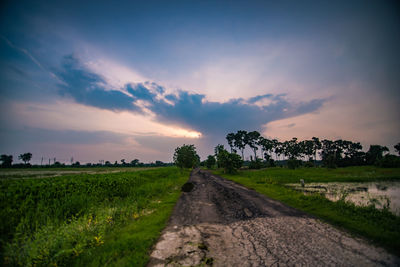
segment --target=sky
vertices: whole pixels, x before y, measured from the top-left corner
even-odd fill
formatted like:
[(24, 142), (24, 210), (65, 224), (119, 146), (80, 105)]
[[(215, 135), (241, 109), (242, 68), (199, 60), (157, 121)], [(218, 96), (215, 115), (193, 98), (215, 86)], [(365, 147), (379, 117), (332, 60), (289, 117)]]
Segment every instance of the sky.
[(202, 159), (213, 152), (213, 148), (220, 143), (226, 145), (225, 134), (239, 130), (258, 131), (265, 137), (283, 141), (296, 137), (301, 140), (316, 136), (322, 139), (343, 139), (361, 142), (366, 150), (372, 144), (386, 145), (391, 149), (400, 139), (400, 5), (395, 1), (153, 1), (38, 1), (1, 1), (0, 12), (0, 153), (13, 155), (16, 162), (19, 154), (29, 152), (33, 154), (33, 163), (47, 162), (51, 158), (66, 164), (72, 161), (91, 162), (139, 159), (143, 162), (165, 161), (170, 163), (175, 148), (184, 144), (194, 144)]

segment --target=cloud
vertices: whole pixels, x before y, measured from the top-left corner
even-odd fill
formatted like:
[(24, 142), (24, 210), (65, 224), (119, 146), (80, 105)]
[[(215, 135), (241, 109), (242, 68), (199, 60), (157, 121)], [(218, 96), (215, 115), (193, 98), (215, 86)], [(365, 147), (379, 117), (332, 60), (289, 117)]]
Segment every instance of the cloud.
[(106, 90), (106, 81), (100, 76), (86, 70), (80, 65), (78, 59), (72, 56), (65, 56), (63, 62), (62, 71), (57, 73), (63, 83), (59, 83), (60, 94), (72, 97), (76, 102), (87, 105), (115, 111), (128, 110), (140, 113), (141, 109), (133, 103), (134, 99), (130, 96), (120, 91), (114, 90)]
[(40, 144), (50, 143), (57, 144), (90, 144), (101, 144), (106, 143), (121, 144), (127, 135), (117, 133), (108, 131), (87, 131), (65, 130), (56, 130), (26, 127), (22, 129), (1, 129), (1, 134), (2, 140), (4, 140), (8, 143), (14, 145), (18, 143), (27, 144), (33, 144), (31, 143)]
[(152, 118), (161, 123), (187, 127), (200, 132), (205, 136), (219, 136), (224, 135), (229, 131), (234, 131), (239, 129), (260, 130), (262, 126), (272, 121), (308, 113), (318, 110), (326, 100), (322, 99), (315, 99), (305, 102), (294, 103), (286, 99), (284, 94), (275, 95), (271, 94), (258, 95), (247, 99), (239, 98), (233, 98), (226, 102), (207, 101), (205, 94), (197, 94), (182, 90), (166, 94), (165, 88), (153, 82), (135, 83), (129, 83), (119, 90), (112, 89), (101, 76), (82, 67), (77, 59), (72, 56), (64, 58), (63, 69), (59, 74), (64, 83), (60, 85), (60, 94), (72, 97), (78, 103), (108, 110), (119, 111), (126, 110), (134, 113), (145, 114), (152, 113)]

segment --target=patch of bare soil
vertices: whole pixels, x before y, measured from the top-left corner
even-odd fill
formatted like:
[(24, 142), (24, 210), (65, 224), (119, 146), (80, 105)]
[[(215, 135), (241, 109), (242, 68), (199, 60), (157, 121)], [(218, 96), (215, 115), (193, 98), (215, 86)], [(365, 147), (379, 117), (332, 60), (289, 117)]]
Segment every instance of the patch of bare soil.
[(191, 190), (183, 190), (182, 195), (175, 207), (168, 226), (164, 230), (152, 253), (148, 266), (285, 266), (290, 265), (325, 266), (329, 265), (352, 266), (400, 266), (400, 258), (388, 253), (383, 249), (370, 245), (367, 241), (353, 237), (300, 211), (268, 198), (254, 191), (202, 170), (194, 170), (189, 180)]

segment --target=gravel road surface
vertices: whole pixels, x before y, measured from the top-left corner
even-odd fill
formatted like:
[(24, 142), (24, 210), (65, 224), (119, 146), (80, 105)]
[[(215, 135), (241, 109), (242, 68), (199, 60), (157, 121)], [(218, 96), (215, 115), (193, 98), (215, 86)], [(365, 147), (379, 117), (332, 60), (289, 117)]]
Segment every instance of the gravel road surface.
[(400, 266), (400, 259), (388, 253), (383, 249), (376, 247), (361, 239), (352, 237), (348, 234), (306, 214), (237, 184), (202, 170), (197, 169), (192, 172), (189, 182), (195, 184), (191, 192), (183, 192), (175, 207), (168, 225), (164, 230), (152, 253), (148, 266), (295, 266)]

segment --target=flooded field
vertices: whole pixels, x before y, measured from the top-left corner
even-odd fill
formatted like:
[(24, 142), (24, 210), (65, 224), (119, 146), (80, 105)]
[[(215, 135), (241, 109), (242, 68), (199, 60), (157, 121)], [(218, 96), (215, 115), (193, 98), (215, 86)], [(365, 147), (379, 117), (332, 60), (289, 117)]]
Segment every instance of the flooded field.
[(316, 193), (322, 194), (327, 198), (333, 201), (343, 200), (348, 201), (360, 206), (374, 205), (377, 209), (387, 208), (396, 215), (400, 216), (400, 182), (370, 182), (366, 183), (305, 183), (303, 188), (300, 183), (296, 184), (286, 184), (296, 190), (304, 192), (305, 194)]

